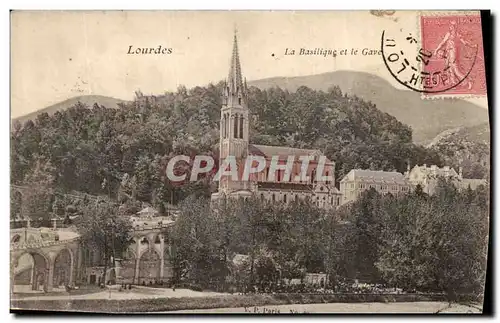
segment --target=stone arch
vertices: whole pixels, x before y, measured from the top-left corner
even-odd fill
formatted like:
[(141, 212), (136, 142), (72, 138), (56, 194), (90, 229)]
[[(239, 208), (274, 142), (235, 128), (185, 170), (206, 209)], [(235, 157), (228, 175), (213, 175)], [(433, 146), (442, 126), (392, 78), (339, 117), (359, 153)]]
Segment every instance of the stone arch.
[(16, 243), (20, 242), (21, 236), (20, 234), (15, 234), (11, 239), (11, 243)]
[[(13, 267), (14, 272), (12, 277), (13, 281), (14, 292), (22, 292), (28, 290), (47, 291), (49, 287), (48, 273), (49, 275), (50, 258), (42, 252), (38, 250), (29, 250), (20, 254), (13, 259)], [(29, 255), (29, 257), (25, 256)]]
[(54, 259), (54, 271), (53, 282), (55, 286), (69, 286), (73, 284), (74, 259), (73, 251), (67, 247), (60, 250), (57, 254)]
[(157, 251), (153, 249), (149, 249), (143, 253), (140, 258), (138, 279), (139, 284), (144, 285), (148, 285), (156, 283), (160, 279), (161, 258)]

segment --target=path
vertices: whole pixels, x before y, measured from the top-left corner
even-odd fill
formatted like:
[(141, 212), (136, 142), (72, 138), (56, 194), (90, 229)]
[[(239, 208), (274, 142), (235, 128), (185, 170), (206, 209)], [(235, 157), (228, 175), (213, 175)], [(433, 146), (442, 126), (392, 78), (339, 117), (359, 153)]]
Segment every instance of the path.
[(18, 298), (14, 295), (12, 300), (66, 300), (89, 299), (114, 299), (118, 300), (135, 299), (164, 298), (198, 297), (225, 295), (225, 294), (213, 292), (200, 292), (187, 289), (176, 289), (174, 292), (172, 289), (160, 288), (151, 288), (138, 286), (130, 290), (119, 291), (115, 290), (104, 290), (87, 294), (73, 295), (69, 294), (61, 295), (46, 295), (40, 294), (40, 295)]
[(444, 302), (399, 302), (395, 303), (340, 303), (318, 304), (305, 304), (266, 306), (243, 308), (229, 308), (209, 309), (187, 310), (164, 312), (165, 313), (257, 313), (285, 313), (305, 313), (303, 312), (312, 313), (435, 313), (440, 310), (444, 309), (441, 313), (480, 313), (479, 309), (459, 304), (452, 304), (451, 308), (448, 308), (448, 303)]

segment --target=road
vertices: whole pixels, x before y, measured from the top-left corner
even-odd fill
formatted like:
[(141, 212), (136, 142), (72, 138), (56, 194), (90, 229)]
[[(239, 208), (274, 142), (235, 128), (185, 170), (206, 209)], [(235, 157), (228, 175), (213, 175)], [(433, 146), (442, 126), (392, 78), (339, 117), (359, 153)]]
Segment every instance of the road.
[(453, 304), (450, 308), (448, 303), (444, 302), (398, 302), (396, 303), (340, 303), (318, 304), (304, 304), (286, 305), (266, 306), (243, 308), (226, 308), (212, 309), (186, 310), (166, 312), (164, 313), (246, 313), (250, 314), (255, 313), (274, 313), (278, 314), (289, 313), (373, 313), (436, 313), (438, 310), (441, 313), (481, 313), (478, 308), (463, 305)]

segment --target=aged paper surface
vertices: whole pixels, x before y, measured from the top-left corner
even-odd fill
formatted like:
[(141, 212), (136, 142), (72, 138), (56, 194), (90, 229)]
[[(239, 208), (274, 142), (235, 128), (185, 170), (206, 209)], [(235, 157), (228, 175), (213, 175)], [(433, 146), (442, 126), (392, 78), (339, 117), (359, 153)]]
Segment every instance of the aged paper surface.
[(15, 11), (11, 12), (11, 182), (10, 251), (11, 309), (102, 312), (267, 313), (393, 313), (482, 313), (485, 286), (490, 206), (490, 137), (481, 12), (469, 11), (370, 11)]

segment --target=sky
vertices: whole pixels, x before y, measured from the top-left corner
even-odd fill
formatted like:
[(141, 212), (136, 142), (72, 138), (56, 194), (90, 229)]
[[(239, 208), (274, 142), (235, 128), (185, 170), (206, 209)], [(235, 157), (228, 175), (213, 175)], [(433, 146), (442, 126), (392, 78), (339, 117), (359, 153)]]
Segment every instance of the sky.
[[(302, 76), (342, 70), (364, 71), (380, 76), (398, 88), (402, 88), (385, 68), (381, 55), (361, 55), (363, 48), (379, 50), (382, 30), (389, 32), (412, 31), (419, 36), (418, 13), (413, 11), (399, 11), (390, 16), (376, 16), (367, 11), (274, 11), (50, 11), (14, 11), (11, 15), (11, 118), (27, 114), (75, 96), (92, 94), (109, 96), (125, 100), (132, 99), (136, 90), (155, 95), (174, 90), (180, 85), (190, 87), (218, 82), (227, 76), (235, 27), (237, 31), (243, 75), (250, 81), (275, 76)], [(313, 49), (317, 48), (336, 49), (339, 55), (332, 57), (297, 55), (301, 48)], [(172, 54), (126, 54), (130, 49), (155, 47), (172, 48)], [(483, 97), (468, 100), (485, 108), (488, 101)], [(358, 55), (340, 55), (342, 49), (349, 51), (353, 48), (359, 50)], [(286, 48), (296, 50), (296, 55), (284, 55)]]

